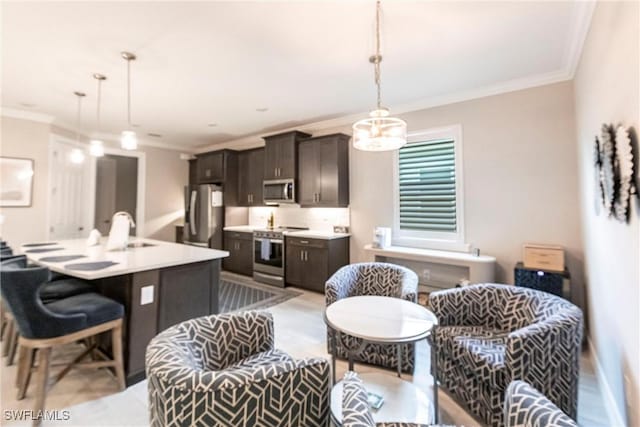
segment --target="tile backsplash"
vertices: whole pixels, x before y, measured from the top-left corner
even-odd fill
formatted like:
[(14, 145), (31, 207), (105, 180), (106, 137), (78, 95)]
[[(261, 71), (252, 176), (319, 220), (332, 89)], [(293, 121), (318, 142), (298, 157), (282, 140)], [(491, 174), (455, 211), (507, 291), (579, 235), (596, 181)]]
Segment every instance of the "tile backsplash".
[(266, 226), (270, 213), (274, 213), (275, 226), (309, 227), (309, 229), (326, 232), (332, 232), (334, 225), (350, 226), (350, 212), (349, 208), (301, 208), (296, 205), (290, 206), (268, 207), (255, 207), (249, 208), (249, 225), (256, 226)]

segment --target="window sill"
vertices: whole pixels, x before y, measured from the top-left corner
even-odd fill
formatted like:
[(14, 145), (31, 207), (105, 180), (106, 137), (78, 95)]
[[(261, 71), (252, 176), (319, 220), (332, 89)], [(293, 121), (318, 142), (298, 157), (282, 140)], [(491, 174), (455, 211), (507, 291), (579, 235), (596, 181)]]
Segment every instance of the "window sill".
[(400, 246), (391, 246), (384, 248), (375, 248), (371, 245), (366, 245), (364, 250), (375, 255), (380, 256), (408, 259), (419, 261), (434, 262), (438, 262), (447, 264), (468, 266), (470, 264), (479, 264), (488, 263), (492, 264), (496, 262), (496, 257), (485, 255), (476, 256), (468, 253), (440, 250), (416, 248)]

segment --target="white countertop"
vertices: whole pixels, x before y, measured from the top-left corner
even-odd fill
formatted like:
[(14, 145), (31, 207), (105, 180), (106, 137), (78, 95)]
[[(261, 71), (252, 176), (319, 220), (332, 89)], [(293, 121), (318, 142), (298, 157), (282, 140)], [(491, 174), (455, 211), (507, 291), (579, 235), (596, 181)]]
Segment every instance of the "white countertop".
[(222, 229), (225, 231), (248, 232), (249, 233), (253, 232), (254, 230), (259, 229), (266, 228), (264, 227), (253, 226), (247, 225), (240, 225), (238, 226), (227, 226)]
[(286, 233), (287, 236), (294, 237), (331, 240), (336, 239), (345, 238), (351, 235), (347, 233), (341, 233), (327, 232), (311, 230), (304, 230), (302, 231), (291, 231)]
[[(322, 239), (328, 240), (348, 237), (351, 235), (347, 233), (334, 233), (329, 231), (309, 230), (294, 231), (288, 230), (283, 232), (287, 236), (307, 238)], [(223, 228), (224, 231), (247, 232), (252, 232), (256, 230), (264, 230), (267, 228), (263, 226), (240, 225), (238, 226), (228, 226)]]
[[(34, 247), (22, 247), (21, 252), (26, 254), (30, 261), (46, 266), (53, 271), (88, 280), (103, 278), (138, 272), (223, 258), (229, 256), (229, 252), (225, 251), (149, 239), (132, 238), (130, 243), (139, 242), (144, 242), (154, 246), (130, 248), (125, 251), (106, 251), (106, 238), (102, 238), (100, 246), (86, 247), (86, 239), (63, 240), (59, 241), (54, 245)], [(88, 262), (99, 262), (101, 261), (110, 261), (118, 263), (109, 267), (93, 271), (66, 270), (65, 265)], [(64, 262), (44, 262), (39, 260), (48, 256), (82, 255), (86, 257)], [(25, 253), (31, 249), (59, 248), (61, 247), (65, 249), (39, 253)]]

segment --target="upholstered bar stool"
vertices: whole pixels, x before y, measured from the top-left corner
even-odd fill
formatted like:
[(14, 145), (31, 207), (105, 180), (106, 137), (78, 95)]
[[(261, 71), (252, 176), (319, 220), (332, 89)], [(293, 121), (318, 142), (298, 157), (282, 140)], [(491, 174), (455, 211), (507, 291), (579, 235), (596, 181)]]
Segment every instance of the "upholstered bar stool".
[[(39, 296), (39, 287), (49, 279), (49, 269), (42, 267), (23, 268), (3, 265), (0, 274), (0, 283), (3, 296), (14, 317), (15, 323), (19, 331), (20, 359), (18, 370), (18, 400), (24, 398), (30, 379), (34, 354), (38, 351), (38, 370), (36, 401), (34, 407), (35, 412), (43, 410), (48, 387), (50, 355), (53, 347), (79, 341), (106, 332), (111, 332), (113, 356), (110, 360), (105, 354), (104, 360), (79, 363), (82, 359), (94, 350), (93, 346), (86, 349), (56, 376), (55, 383), (63, 378), (74, 365), (97, 368), (109, 367), (114, 368), (120, 390), (125, 387), (122, 353), (122, 319), (125, 311), (122, 305), (97, 293), (86, 293), (55, 301), (44, 305)], [(34, 425), (38, 425), (40, 421), (34, 421)]]
[[(58, 277), (58, 280), (51, 280), (51, 274), (49, 280), (39, 288), (39, 298), (46, 304), (61, 299), (81, 294), (95, 291), (94, 286), (85, 281), (73, 278), (68, 278)], [(11, 366), (14, 362), (19, 337), (18, 330), (15, 326), (13, 316), (10, 311), (3, 307), (3, 321), (6, 321), (7, 337), (3, 344), (3, 356), (7, 356), (6, 363), (7, 366)], [(26, 256), (22, 255), (12, 255), (2, 259), (0, 268), (26, 268), (28, 265)]]

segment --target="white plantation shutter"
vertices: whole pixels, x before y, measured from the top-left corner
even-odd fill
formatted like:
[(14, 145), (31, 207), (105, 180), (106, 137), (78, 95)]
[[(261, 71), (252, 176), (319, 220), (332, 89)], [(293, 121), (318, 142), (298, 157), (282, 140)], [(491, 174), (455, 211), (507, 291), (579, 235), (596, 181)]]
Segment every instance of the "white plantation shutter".
[(398, 176), (399, 180), (399, 226), (400, 230), (444, 232), (454, 233), (458, 232), (457, 216), (456, 189), (455, 140), (450, 138), (419, 142), (411, 142), (399, 150)]

